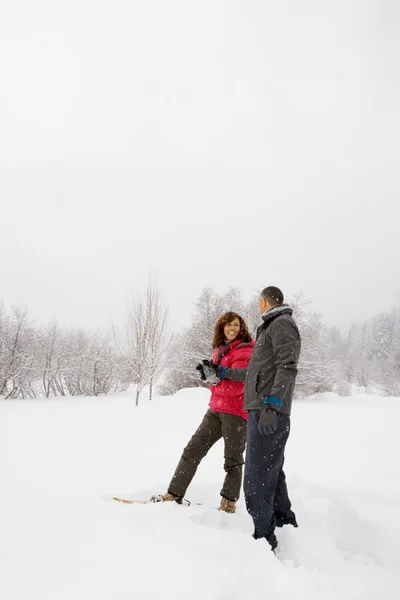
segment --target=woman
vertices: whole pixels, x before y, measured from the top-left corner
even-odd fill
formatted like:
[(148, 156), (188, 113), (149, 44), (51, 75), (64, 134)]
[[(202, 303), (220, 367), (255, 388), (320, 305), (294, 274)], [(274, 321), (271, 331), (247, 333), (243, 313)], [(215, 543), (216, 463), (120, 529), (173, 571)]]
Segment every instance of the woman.
[[(211, 397), (208, 410), (199, 427), (184, 450), (166, 494), (152, 497), (152, 501), (174, 501), (181, 503), (201, 461), (216, 442), (222, 437), (224, 441), (224, 467), (226, 474), (221, 494), (220, 510), (231, 513), (235, 513), (236, 503), (239, 497), (242, 479), (243, 457), (246, 439), (247, 413), (243, 410), (244, 396), (244, 384), (236, 381), (207, 378), (206, 381), (216, 381), (211, 387)], [(213, 368), (207, 370), (217, 373), (220, 366), (232, 369), (247, 368), (254, 343), (241, 316), (233, 312), (228, 312), (219, 318), (215, 326), (213, 344), (214, 352), (212, 358)]]

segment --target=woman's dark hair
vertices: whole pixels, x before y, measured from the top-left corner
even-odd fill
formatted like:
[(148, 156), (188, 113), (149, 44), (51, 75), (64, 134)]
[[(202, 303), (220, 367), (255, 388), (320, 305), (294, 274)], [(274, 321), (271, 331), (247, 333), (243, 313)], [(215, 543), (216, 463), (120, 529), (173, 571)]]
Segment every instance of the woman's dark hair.
[(225, 343), (224, 329), (225, 325), (231, 323), (236, 317), (239, 321), (240, 325), (240, 329), (237, 338), (241, 339), (243, 342), (248, 343), (250, 342), (252, 338), (248, 331), (246, 324), (242, 317), (236, 313), (230, 311), (222, 315), (218, 320), (215, 326), (214, 330), (213, 345), (213, 349), (218, 348)]

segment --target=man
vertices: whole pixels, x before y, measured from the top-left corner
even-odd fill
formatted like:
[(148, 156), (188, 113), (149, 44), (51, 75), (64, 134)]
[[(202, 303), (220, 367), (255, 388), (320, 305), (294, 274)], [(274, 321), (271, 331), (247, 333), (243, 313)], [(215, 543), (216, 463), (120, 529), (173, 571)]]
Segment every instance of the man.
[(301, 338), (290, 307), (284, 304), (284, 298), (281, 289), (271, 286), (262, 291), (259, 300), (259, 308), (263, 321), (257, 330), (256, 343), (247, 369), (238, 369), (234, 371), (220, 366), (218, 374), (220, 378), (245, 380), (245, 394), (244, 407), (248, 412), (247, 446), (244, 479), (244, 490), (247, 509), (254, 522), (254, 539), (265, 538), (273, 551), (278, 546), (274, 531), (276, 526), (280, 527), (288, 523), (297, 528), (296, 519), (288, 495), (285, 476), (283, 469), (285, 447), (290, 431), (290, 420), (291, 408), (301, 344)]

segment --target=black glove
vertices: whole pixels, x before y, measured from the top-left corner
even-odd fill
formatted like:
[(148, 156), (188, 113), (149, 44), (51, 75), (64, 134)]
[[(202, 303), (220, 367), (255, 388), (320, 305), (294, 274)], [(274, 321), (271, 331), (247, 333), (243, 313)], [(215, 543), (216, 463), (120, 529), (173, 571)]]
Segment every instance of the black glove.
[(275, 433), (277, 426), (277, 416), (278, 412), (269, 406), (265, 406), (261, 411), (258, 423), (258, 430), (261, 435), (269, 435)]
[(213, 385), (216, 385), (220, 380), (218, 373), (218, 366), (211, 361), (207, 360), (203, 360), (202, 362), (203, 366), (203, 370), (205, 374), (206, 378), (205, 381)]
[(219, 383), (220, 379), (218, 375), (218, 366), (211, 361), (205, 359), (201, 363), (196, 366), (196, 370), (198, 370), (200, 374), (201, 380), (205, 381), (210, 384), (215, 385)]
[(196, 366), (196, 370), (199, 371), (200, 377), (202, 381), (205, 381), (206, 377), (204, 370), (203, 364), (200, 363)]

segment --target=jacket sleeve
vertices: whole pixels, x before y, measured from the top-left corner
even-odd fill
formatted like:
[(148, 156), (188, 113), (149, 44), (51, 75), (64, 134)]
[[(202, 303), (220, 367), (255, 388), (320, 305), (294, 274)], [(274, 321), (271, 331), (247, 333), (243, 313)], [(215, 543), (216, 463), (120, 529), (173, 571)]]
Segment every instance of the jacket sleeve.
[(224, 376), (224, 380), (231, 380), (235, 381), (244, 382), (246, 377), (247, 371), (247, 367), (243, 367), (245, 368), (227, 368), (227, 369)]
[(284, 402), (287, 396), (291, 395), (293, 390), (297, 373), (297, 367), (300, 351), (301, 344), (300, 335), (296, 327), (286, 320), (279, 320), (272, 325), (270, 335), (275, 359), (276, 373), (272, 388), (270, 392), (270, 396), (275, 396)]

